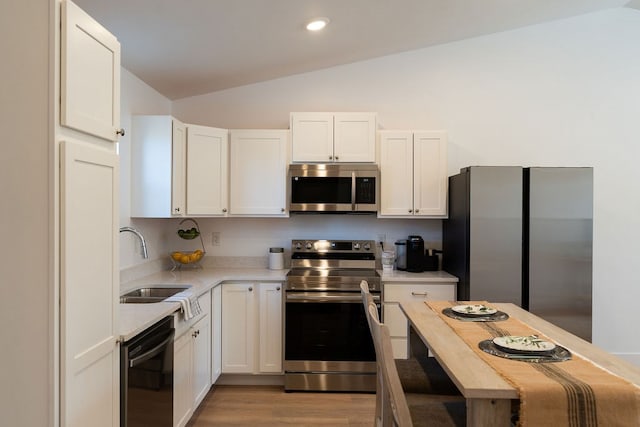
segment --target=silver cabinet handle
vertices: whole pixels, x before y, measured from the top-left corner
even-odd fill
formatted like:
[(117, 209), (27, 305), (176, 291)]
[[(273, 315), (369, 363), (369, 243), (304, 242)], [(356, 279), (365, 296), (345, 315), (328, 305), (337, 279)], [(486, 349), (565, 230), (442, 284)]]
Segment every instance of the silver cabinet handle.
[(285, 212), (285, 208), (281, 208), (281, 212)]
[(416, 208), (415, 213), (419, 213), (419, 209), (417, 209)]
[(275, 289), (278, 291), (282, 290), (281, 289), (279, 286)]
[(248, 290), (249, 292), (253, 291), (253, 287), (249, 287)]
[(428, 293), (426, 292), (418, 292), (412, 291), (411, 294), (413, 296), (422, 296), (427, 297), (428, 295)]
[(118, 130), (116, 130), (116, 135), (124, 136), (125, 134), (125, 130), (122, 128)]
[(411, 213), (413, 212), (412, 209), (409, 209), (408, 212)]
[(226, 213), (227, 211), (226, 207), (225, 209), (224, 207), (222, 210), (223, 213)]
[(337, 156), (335, 156), (335, 160), (339, 160), (339, 157)]
[(179, 213), (180, 212), (180, 208), (178, 207), (177, 206), (174, 210), (174, 211)]
[(329, 156), (329, 160), (332, 160), (333, 158), (333, 156)]

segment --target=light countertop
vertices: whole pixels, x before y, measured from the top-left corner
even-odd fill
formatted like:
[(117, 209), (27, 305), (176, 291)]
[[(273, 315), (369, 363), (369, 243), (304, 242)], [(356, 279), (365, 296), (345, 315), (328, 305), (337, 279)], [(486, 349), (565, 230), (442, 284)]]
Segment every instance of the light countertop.
[[(152, 285), (172, 285), (181, 284), (192, 285), (189, 289), (184, 291), (179, 295), (193, 295), (197, 297), (205, 293), (221, 283), (231, 281), (256, 281), (285, 282), (288, 269), (278, 270), (271, 270), (264, 268), (211, 268), (169, 272), (171, 271), (163, 271), (121, 284), (120, 294), (140, 287)], [(119, 304), (119, 335), (123, 341), (127, 341), (156, 322), (180, 309), (179, 302), (161, 302), (148, 304)], [(378, 270), (382, 282), (423, 283), (456, 283), (459, 279), (443, 271), (435, 271), (416, 273), (395, 270), (391, 271)]]
[(433, 282), (444, 283), (458, 283), (458, 278), (444, 271), (429, 271), (418, 273), (414, 273), (405, 271), (395, 270), (390, 271), (378, 270), (378, 271), (381, 276), (382, 283), (391, 282), (397, 282), (410, 283), (414, 282), (425, 283)]
[[(190, 288), (180, 293), (180, 295), (189, 295), (200, 296), (224, 281), (271, 281), (284, 282), (288, 270), (272, 270), (261, 268), (217, 268), (213, 269), (200, 269), (170, 272), (164, 271), (152, 274), (139, 279), (121, 284), (120, 294), (140, 287), (152, 285), (169, 285), (184, 284), (191, 285)], [(161, 302), (148, 304), (119, 304), (119, 335), (123, 341), (127, 341), (156, 322), (180, 309), (179, 302)]]

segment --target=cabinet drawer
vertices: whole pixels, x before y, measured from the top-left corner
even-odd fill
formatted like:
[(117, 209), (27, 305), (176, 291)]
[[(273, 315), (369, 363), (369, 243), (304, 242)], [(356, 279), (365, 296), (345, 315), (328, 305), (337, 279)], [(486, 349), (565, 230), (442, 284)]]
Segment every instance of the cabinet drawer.
[(455, 299), (455, 284), (385, 284), (383, 296), (384, 302), (396, 302), (417, 301), (426, 299), (433, 300), (446, 300), (450, 301)]

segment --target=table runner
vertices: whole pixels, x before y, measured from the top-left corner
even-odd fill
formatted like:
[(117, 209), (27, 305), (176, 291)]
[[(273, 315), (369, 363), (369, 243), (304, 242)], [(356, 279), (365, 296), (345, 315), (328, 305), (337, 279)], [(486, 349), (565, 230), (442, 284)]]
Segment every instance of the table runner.
[[(454, 302), (438, 301), (425, 301), (426, 305), (438, 314), (467, 345), (483, 360), (518, 390), (520, 397), (520, 407), (519, 426), (566, 426), (573, 427), (618, 426), (623, 427), (640, 426), (640, 388), (629, 382), (608, 372), (576, 354), (568, 361), (549, 363), (531, 363), (497, 357), (484, 352), (477, 346), (480, 341), (506, 335), (537, 335), (546, 340), (553, 341), (521, 321), (512, 317), (504, 321), (496, 322), (462, 322), (448, 317), (442, 314), (443, 309), (458, 304)], [(472, 301), (464, 304), (484, 304), (490, 306), (486, 301)]]

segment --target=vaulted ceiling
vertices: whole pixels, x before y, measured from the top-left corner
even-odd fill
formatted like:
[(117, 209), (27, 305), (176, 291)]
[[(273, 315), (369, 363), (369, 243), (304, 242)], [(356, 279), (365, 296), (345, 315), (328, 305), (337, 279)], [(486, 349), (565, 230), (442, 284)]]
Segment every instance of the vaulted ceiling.
[[(73, 0), (117, 37), (122, 45), (122, 66), (170, 99), (187, 97), (372, 58), (570, 17), (605, 9), (624, 6), (628, 0), (215, 0)], [(326, 17), (331, 21), (323, 31), (312, 33), (305, 29), (306, 22), (315, 17)]]

